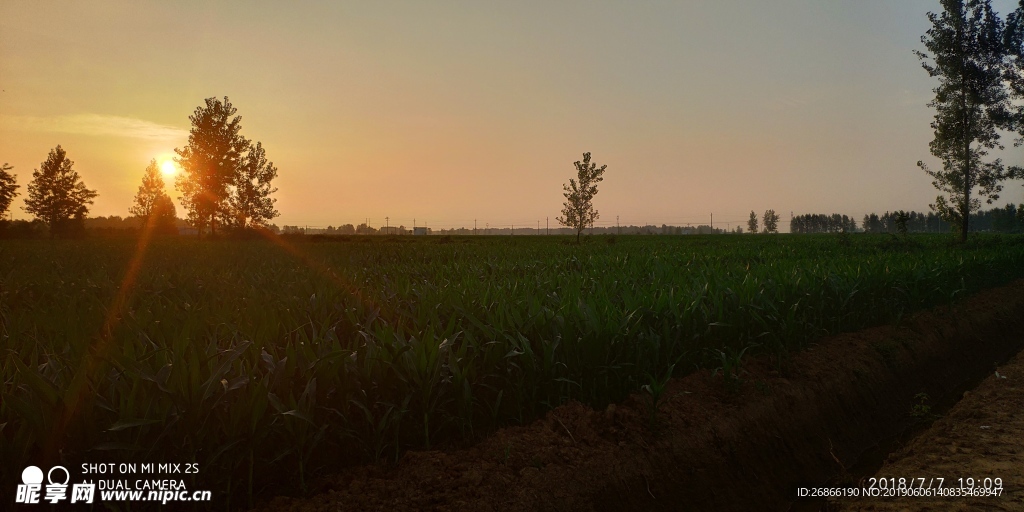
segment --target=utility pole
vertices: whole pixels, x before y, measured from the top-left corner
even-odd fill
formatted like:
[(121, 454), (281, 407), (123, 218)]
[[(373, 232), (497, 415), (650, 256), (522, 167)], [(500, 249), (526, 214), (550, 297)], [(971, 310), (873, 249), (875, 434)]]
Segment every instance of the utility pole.
[(489, 222), (485, 223), (485, 234), (488, 235), (489, 235)]
[(475, 236), (477, 233), (477, 219), (474, 219), (474, 230), (473, 232)]
[(711, 221), (710, 228), (711, 226), (711, 231), (712, 235), (714, 233), (713, 222), (713, 213), (711, 213)]
[(547, 216), (545, 221), (546, 223), (546, 234), (549, 235), (550, 235), (549, 221), (548, 219), (549, 219)]
[(539, 220), (538, 218), (537, 225), (537, 233), (539, 236)]
[(387, 216), (385, 217), (386, 221), (386, 233), (389, 233), (389, 217)]

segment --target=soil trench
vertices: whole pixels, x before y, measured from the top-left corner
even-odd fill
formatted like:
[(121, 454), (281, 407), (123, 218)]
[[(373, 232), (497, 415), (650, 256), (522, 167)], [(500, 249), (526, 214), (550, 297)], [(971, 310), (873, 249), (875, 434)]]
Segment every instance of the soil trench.
[(669, 383), (652, 425), (649, 399), (639, 393), (601, 412), (575, 402), (557, 408), (532, 425), (502, 429), (475, 446), (464, 450), (408, 452), (396, 467), (362, 466), (320, 479), (320, 493), (308, 498), (277, 497), (256, 510), (439, 510), (517, 511), (522, 510), (598, 511), (609, 510), (788, 510), (797, 498), (797, 488), (842, 484), (849, 468), (864, 452), (907, 429), (916, 420), (911, 413), (920, 393), (944, 397), (966, 381), (991, 371), (1024, 345), (1024, 280), (971, 297), (958, 304), (913, 315), (900, 325), (880, 327), (831, 337), (794, 356), (779, 369), (762, 359), (746, 363), (739, 390), (727, 389), (722, 377), (705, 370)]
[(994, 372), (928, 429), (890, 457), (886, 463), (875, 475), (876, 480), (862, 483), (879, 486), (903, 479), (912, 487), (936, 489), (940, 484), (954, 494), (973, 487), (993, 491), (964, 496), (924, 496), (863, 498), (832, 501), (832, 509), (848, 511), (955, 510), (1024, 510), (1024, 416), (1019, 414), (1024, 403), (1024, 352)]

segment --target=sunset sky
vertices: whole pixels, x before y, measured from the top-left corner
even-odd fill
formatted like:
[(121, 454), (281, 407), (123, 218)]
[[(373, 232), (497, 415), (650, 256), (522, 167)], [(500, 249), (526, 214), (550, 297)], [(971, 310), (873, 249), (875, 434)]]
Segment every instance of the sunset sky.
[[(534, 226), (560, 214), (563, 184), (576, 175), (572, 163), (588, 151), (608, 170), (595, 201), (603, 224), (663, 224), (705, 223), (713, 211), (716, 225), (744, 223), (750, 210), (776, 209), (788, 229), (789, 212), (863, 214), (898, 209), (926, 210), (937, 193), (916, 161), (940, 165), (929, 154), (932, 88), (936, 85), (913, 54), (929, 25), (925, 12), (940, 9), (938, 0), (623, 1), (409, 2), (208, 2), (4, 0), (0, 7), (0, 161), (12, 164), (22, 189), (12, 208), (14, 218), (29, 218), (21, 209), (31, 175), (54, 146), (61, 143), (87, 185), (100, 193), (89, 215), (126, 215), (150, 158), (167, 159), (187, 141), (190, 113), (209, 96), (228, 96), (242, 117), (242, 135), (261, 142), (279, 170), (276, 224), (319, 226), (364, 222), (431, 226)], [(1024, 202), (1021, 182), (1008, 182), (1000, 204)], [(1007, 138), (1006, 162), (1024, 164), (1024, 151)], [(1016, 3), (1004, 0), (994, 4), (1004, 16)]]

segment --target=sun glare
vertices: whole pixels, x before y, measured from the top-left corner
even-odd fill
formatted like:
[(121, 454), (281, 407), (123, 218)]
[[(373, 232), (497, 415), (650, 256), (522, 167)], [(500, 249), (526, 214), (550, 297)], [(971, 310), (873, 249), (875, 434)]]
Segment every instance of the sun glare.
[(169, 177), (177, 173), (177, 169), (174, 162), (170, 160), (165, 160), (161, 165), (161, 170), (164, 175)]

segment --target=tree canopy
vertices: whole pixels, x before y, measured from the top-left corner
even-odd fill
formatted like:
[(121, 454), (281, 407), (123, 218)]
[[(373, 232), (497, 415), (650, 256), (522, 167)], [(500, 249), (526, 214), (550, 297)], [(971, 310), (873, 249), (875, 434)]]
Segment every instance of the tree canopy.
[(272, 162), (268, 161), (261, 143), (257, 141), (255, 145), (249, 144), (247, 152), (241, 161), (233, 181), (233, 190), (228, 201), (230, 215), (225, 219), (225, 223), (238, 228), (255, 227), (263, 227), (280, 213), (273, 207), (276, 200), (270, 196), (278, 190), (270, 184), (277, 176), (277, 169)]
[(989, 149), (1001, 149), (999, 129), (1014, 126), (1014, 118), (1011, 114), (1010, 96), (1004, 84), (1009, 54), (1007, 50), (1005, 26), (992, 9), (989, 0), (942, 0), (943, 12), (927, 14), (932, 26), (921, 39), (929, 53), (915, 52), (929, 76), (939, 78), (939, 85), (934, 89), (935, 97), (928, 105), (936, 110), (933, 122), (934, 138), (930, 145), (931, 153), (942, 161), (942, 170), (932, 170), (923, 161), (917, 164), (934, 180), (933, 184), (941, 193), (932, 206), (947, 221), (960, 226), (960, 239), (965, 240), (968, 232), (970, 212), (980, 210), (980, 198), (986, 198), (989, 203), (997, 199), (1002, 187), (1000, 182), (1008, 176), (1000, 159), (985, 160)]
[(0, 219), (8, 210), (13, 200), (18, 194), (17, 190), (20, 186), (16, 184), (16, 176), (9, 172), (13, 169), (9, 164), (5, 163), (0, 166)]
[(199, 106), (189, 118), (192, 124), (187, 145), (175, 151), (178, 156), (176, 160), (182, 170), (175, 183), (177, 189), (181, 194), (180, 199), (188, 214), (188, 221), (201, 234), (209, 228), (210, 233), (216, 233), (217, 222), (236, 217), (230, 210), (229, 198), (236, 184), (244, 156), (249, 148), (249, 142), (240, 134), (242, 117), (236, 115), (237, 110), (225, 95), (222, 101), (212, 97), (205, 100), (205, 106)]
[(83, 229), (84, 218), (88, 213), (88, 205), (92, 204), (98, 192), (87, 188), (77, 172), (73, 168), (74, 162), (67, 158), (65, 150), (59, 145), (50, 151), (46, 160), (33, 173), (33, 180), (28, 186), (28, 197), (25, 201), (24, 210), (47, 224), (52, 236), (69, 233)]
[(779, 217), (773, 209), (765, 210), (762, 221), (763, 221), (763, 227), (764, 233), (777, 233), (778, 227)]
[(603, 174), (608, 166), (604, 165), (599, 168), (591, 160), (591, 153), (587, 152), (583, 154), (583, 162), (577, 161), (574, 164), (577, 170), (577, 179), (570, 179), (569, 185), (563, 185), (565, 201), (563, 205), (562, 216), (555, 218), (561, 225), (575, 229), (577, 233), (577, 242), (584, 229), (593, 225), (594, 221), (599, 218), (599, 213), (593, 206), (592, 200), (597, 193), (597, 184), (603, 180)]

